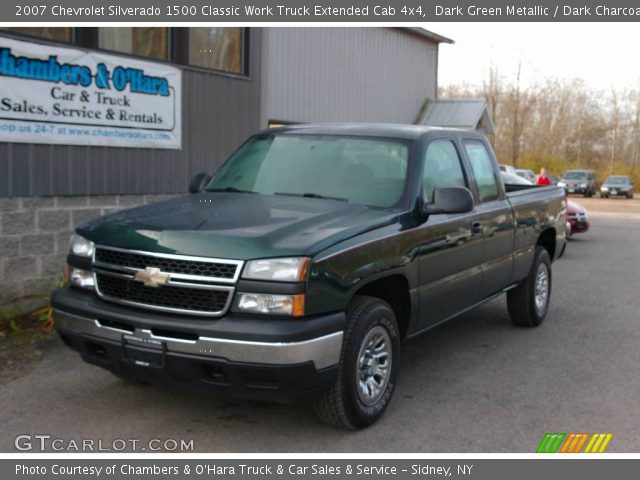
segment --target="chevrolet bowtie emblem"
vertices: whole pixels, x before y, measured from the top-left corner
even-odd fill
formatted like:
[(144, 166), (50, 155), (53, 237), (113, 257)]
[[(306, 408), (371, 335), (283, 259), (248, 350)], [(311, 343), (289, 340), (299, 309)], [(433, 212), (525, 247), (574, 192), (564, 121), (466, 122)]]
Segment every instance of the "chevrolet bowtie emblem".
[(144, 283), (145, 286), (157, 288), (161, 285), (165, 285), (169, 282), (170, 274), (162, 272), (158, 268), (150, 267), (146, 267), (145, 270), (139, 271), (134, 274), (134, 279), (139, 282)]

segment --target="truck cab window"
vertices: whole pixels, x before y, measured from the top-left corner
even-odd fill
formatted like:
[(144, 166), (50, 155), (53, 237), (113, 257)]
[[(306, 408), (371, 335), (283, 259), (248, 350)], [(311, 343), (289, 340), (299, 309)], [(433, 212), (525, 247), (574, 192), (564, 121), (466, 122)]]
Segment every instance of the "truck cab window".
[(480, 202), (485, 202), (498, 199), (499, 195), (498, 186), (493, 165), (488, 151), (483, 143), (479, 141), (465, 141), (464, 146), (468, 157), (470, 161), (472, 170), (474, 175), (478, 190), (479, 198)]
[(423, 186), (425, 194), (425, 199), (430, 202), (433, 202), (433, 193), (436, 188), (449, 187), (465, 187), (466, 183), (459, 156), (453, 143), (448, 140), (435, 140), (428, 145), (425, 157), (425, 162), (423, 172)]

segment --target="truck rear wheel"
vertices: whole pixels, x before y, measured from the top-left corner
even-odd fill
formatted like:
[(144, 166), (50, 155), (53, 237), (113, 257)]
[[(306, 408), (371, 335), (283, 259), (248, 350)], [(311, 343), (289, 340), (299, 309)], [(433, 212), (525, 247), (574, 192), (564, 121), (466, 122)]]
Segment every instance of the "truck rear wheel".
[(510, 318), (513, 324), (520, 326), (531, 327), (539, 326), (543, 322), (548, 310), (551, 293), (551, 262), (549, 254), (546, 249), (538, 245), (536, 247), (533, 264), (529, 274), (517, 287), (507, 292), (507, 302)]
[(315, 413), (324, 422), (335, 426), (354, 430), (364, 428), (374, 423), (381, 417), (390, 401), (395, 388), (399, 368), (400, 350), (400, 338), (395, 315), (389, 304), (377, 298), (365, 296), (356, 296), (348, 309), (338, 376), (334, 383), (314, 404)]

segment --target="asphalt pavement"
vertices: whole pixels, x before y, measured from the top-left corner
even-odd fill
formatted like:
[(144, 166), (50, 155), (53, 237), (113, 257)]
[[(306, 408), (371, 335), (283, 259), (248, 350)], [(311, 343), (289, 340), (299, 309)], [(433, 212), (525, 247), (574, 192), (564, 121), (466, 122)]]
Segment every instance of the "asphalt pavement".
[(0, 386), (0, 452), (15, 452), (14, 439), (19, 434), (43, 434), (69, 441), (94, 440), (110, 446), (114, 439), (140, 439), (142, 446), (150, 439), (193, 440), (194, 451), (211, 452), (534, 452), (545, 432), (612, 432), (608, 452), (640, 452), (640, 201), (574, 198), (589, 209), (593, 229), (572, 239), (563, 258), (554, 264), (551, 308), (543, 325), (536, 329), (515, 328), (509, 323), (504, 297), (490, 302), (404, 345), (401, 372), (394, 399), (381, 422), (361, 432), (346, 432), (319, 424), (309, 407), (279, 405), (229, 399), (216, 395), (198, 395), (123, 383), (104, 370), (85, 364), (56, 339), (47, 344), (42, 360), (28, 374)]

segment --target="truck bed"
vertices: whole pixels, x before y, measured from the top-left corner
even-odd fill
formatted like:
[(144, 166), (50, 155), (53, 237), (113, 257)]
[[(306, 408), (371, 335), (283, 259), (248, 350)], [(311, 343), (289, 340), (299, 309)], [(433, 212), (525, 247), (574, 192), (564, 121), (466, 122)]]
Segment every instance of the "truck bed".
[[(506, 197), (512, 208), (515, 222), (513, 253), (514, 262), (512, 278), (521, 278), (525, 276), (531, 264), (533, 256), (533, 248), (540, 233), (548, 228), (554, 228), (563, 238), (566, 225), (566, 194), (562, 187), (553, 186), (521, 185), (505, 184)], [(557, 259), (562, 253), (562, 249), (558, 248), (554, 253), (552, 260)]]

